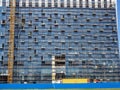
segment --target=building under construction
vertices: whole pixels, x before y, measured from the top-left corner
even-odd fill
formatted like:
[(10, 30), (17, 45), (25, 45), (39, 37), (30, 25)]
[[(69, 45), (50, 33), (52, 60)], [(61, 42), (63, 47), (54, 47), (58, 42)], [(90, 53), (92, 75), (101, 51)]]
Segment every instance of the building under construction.
[(111, 82), (116, 81), (114, 82), (120, 81), (120, 65), (118, 45), (117, 25), (116, 6), (117, 1), (113, 0), (0, 0), (0, 60), (0, 83), (52, 83), (69, 82), (73, 83), (73, 81), (79, 83), (80, 80), (83, 80), (80, 82), (88, 82), (85, 80), (90, 79), (89, 83), (90, 82), (97, 80), (101, 82)]

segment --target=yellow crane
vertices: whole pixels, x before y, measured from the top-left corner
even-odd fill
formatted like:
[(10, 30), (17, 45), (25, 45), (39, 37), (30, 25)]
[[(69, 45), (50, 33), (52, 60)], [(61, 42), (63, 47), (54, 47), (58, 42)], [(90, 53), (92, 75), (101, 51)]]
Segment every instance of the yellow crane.
[(13, 81), (13, 74), (14, 60), (14, 36), (15, 22), (15, 12), (16, 4), (16, 0), (10, 0), (10, 27), (9, 40), (8, 54), (8, 76), (7, 81), (8, 83), (12, 83)]

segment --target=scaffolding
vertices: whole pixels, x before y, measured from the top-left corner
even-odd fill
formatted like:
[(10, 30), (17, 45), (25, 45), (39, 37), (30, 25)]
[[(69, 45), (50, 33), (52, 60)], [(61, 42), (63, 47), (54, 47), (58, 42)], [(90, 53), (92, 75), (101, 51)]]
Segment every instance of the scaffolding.
[[(105, 5), (104, 10), (99, 6), (97, 10), (95, 7), (88, 7), (87, 4), (83, 7), (82, 3), (76, 7), (76, 3), (71, 3), (71, 7), (68, 3), (64, 8), (64, 2), (61, 0), (61, 4), (55, 3), (53, 6), (53, 3), (49, 2), (49, 7), (45, 6), (48, 4), (42, 2), (40, 7), (38, 2), (35, 3), (25, 0), (21, 4), (20, 0), (10, 0), (10, 7), (2, 7), (2, 12), (1, 14), (2, 18), (0, 27), (2, 32), (1, 37), (3, 41), (0, 47), (2, 53), (0, 63), (0, 82), (17, 83), (61, 83), (63, 79), (68, 78), (66, 79), (72, 78), (76, 79), (77, 78), (84, 78), (97, 79), (103, 81), (119, 81), (119, 62), (118, 58), (117, 35), (117, 30), (115, 21), (116, 21), (115, 13), (115, 9), (111, 8), (107, 9)], [(60, 8), (56, 7), (60, 5)], [(94, 3), (91, 5), (94, 6)], [(113, 36), (115, 37), (110, 37)]]

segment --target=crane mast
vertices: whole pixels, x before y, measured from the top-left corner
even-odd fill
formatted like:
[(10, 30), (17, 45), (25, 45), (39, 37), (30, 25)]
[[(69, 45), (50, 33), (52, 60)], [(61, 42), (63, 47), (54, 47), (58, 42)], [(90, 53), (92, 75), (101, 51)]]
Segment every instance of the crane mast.
[(16, 0), (10, 0), (10, 26), (9, 39), (9, 43), (8, 47), (9, 45), (8, 50), (8, 76), (7, 81), (8, 83), (12, 83), (13, 81), (13, 74), (14, 60), (14, 33), (15, 29), (14, 31), (15, 27), (15, 12), (16, 4)]

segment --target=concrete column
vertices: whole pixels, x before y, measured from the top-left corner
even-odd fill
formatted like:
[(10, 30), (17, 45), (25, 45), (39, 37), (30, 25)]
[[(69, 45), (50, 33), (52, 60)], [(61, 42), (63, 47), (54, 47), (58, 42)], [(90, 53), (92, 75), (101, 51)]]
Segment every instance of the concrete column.
[(98, 0), (95, 0), (95, 8), (98, 8)]
[(58, 7), (61, 7), (61, 0), (58, 0)]
[(73, 8), (73, 0), (70, 0), (70, 8)]
[(39, 0), (38, 5), (40, 8), (42, 5), (42, 0)]
[(64, 0), (64, 7), (67, 7), (67, 0)]
[(79, 0), (76, 0), (76, 5), (78, 9), (80, 7), (80, 3)]
[(6, 0), (6, 6), (9, 7), (9, 0)]
[(101, 0), (101, 8), (104, 8), (104, 0)]
[(0, 7), (2, 7), (2, 0), (0, 0)]
[(110, 6), (110, 0), (107, 0), (107, 8), (111, 7)]
[(32, 7), (35, 7), (35, 0), (32, 0)]
[(117, 0), (111, 0), (112, 6), (113, 7), (115, 7), (116, 1)]
[(89, 8), (92, 8), (92, 0), (89, 0)]
[(16, 0), (13, 0), (13, 6), (16, 6)]
[(45, 7), (48, 7), (48, 0), (45, 0)]
[(86, 0), (82, 0), (82, 7), (85, 8), (86, 6)]
[(51, 0), (51, 4), (53, 8), (54, 6), (54, 0)]
[(19, 1), (19, 6), (22, 7), (22, 0)]
[(26, 0), (26, 7), (29, 7), (29, 0)]
[(56, 73), (55, 64), (55, 56), (52, 56), (52, 83), (55, 83), (55, 77)]

